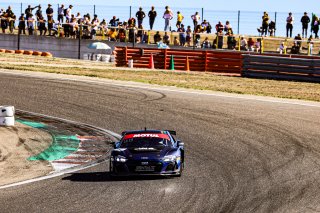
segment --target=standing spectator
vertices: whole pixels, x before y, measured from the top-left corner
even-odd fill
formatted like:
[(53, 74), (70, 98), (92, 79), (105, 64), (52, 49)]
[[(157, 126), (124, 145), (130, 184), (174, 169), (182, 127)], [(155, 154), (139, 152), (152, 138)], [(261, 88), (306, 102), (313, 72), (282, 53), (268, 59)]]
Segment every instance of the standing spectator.
[(266, 36), (267, 36), (269, 21), (269, 17), (267, 12), (264, 12), (264, 15), (262, 17), (262, 32), (261, 36), (265, 35)]
[(312, 55), (313, 45), (313, 39), (311, 34), (308, 40), (309, 52), (310, 55)]
[(169, 29), (171, 32), (171, 19), (173, 19), (173, 14), (170, 8), (168, 7), (170, 6), (166, 6), (165, 9), (166, 9), (164, 13), (163, 17), (165, 20), (165, 24), (164, 31), (167, 31)]
[(211, 44), (208, 38), (209, 37), (206, 37), (201, 46), (203, 46), (201, 47), (205, 49), (206, 48), (211, 48)]
[(193, 21), (194, 26), (194, 30), (195, 30), (198, 24), (199, 19), (200, 21), (200, 17), (197, 11), (195, 14), (191, 16), (191, 18)]
[(151, 30), (153, 29), (154, 22), (157, 15), (157, 11), (156, 13), (154, 6), (152, 6), (151, 9), (148, 14), (149, 18), (150, 31)]
[(137, 11), (136, 15), (138, 22), (138, 26), (142, 25), (143, 24), (143, 20), (145, 17), (146, 16), (143, 10), (142, 11), (142, 6), (141, 8), (140, 6), (139, 11)]
[(303, 15), (301, 19), (302, 27), (302, 37), (307, 38), (308, 23), (309, 24), (310, 23), (310, 19), (307, 13), (308, 12), (304, 12), (304, 17)]
[(6, 16), (8, 15), (4, 12), (5, 13), (1, 13), (0, 17), (1, 21), (1, 25), (2, 33), (5, 33), (5, 31), (8, 27), (8, 20)]
[(294, 17), (293, 17), (291, 12), (290, 11), (289, 15), (286, 20), (287, 24), (286, 25), (286, 35), (288, 38), (290, 34), (290, 38), (292, 37), (292, 33), (293, 27)]
[(71, 21), (72, 11), (73, 5), (68, 5), (70, 6), (66, 9), (65, 14), (66, 18), (66, 22), (67, 20), (69, 24)]
[(49, 24), (49, 20), (51, 22), (53, 18), (53, 14), (54, 12), (52, 7), (51, 6), (53, 5), (49, 4), (48, 3), (48, 8), (46, 10), (47, 20)]
[(176, 46), (180, 46), (180, 42), (178, 38), (175, 36), (174, 38), (173, 45)]
[(58, 22), (63, 23), (64, 19), (64, 4), (62, 4), (61, 7), (58, 8), (58, 17), (57, 18)]
[(38, 9), (35, 14), (36, 16), (37, 21), (39, 21), (41, 19), (42, 21), (43, 17), (41, 4), (40, 6), (39, 4)]
[(37, 6), (32, 8), (31, 5), (30, 6), (29, 4), (27, 9), (25, 9), (26, 20), (28, 20), (32, 15), (33, 17), (32, 11), (37, 8), (42, 7), (39, 5)]
[(185, 31), (186, 31), (183, 24), (181, 24), (181, 26), (178, 30), (179, 34), (180, 46), (185, 46), (186, 40), (186, 35)]
[(47, 29), (45, 25), (46, 20), (42, 19), (44, 18), (42, 16), (38, 21), (38, 27), (40, 34), (40, 36), (45, 35), (46, 35)]
[(91, 38), (94, 39), (97, 33), (98, 27), (100, 23), (100, 22), (97, 15), (95, 13), (94, 17), (91, 22), (91, 29), (92, 27), (91, 32)]
[(33, 35), (35, 23), (35, 19), (33, 18), (33, 14), (30, 14), (30, 15), (27, 21), (28, 23), (28, 29), (29, 35)]
[(19, 17), (18, 32), (20, 34), (22, 34), (22, 32), (25, 36), (26, 32), (25, 34), (25, 29), (26, 27), (24, 14), (22, 13), (20, 17)]
[(182, 22), (182, 21), (184, 18), (184, 17), (180, 12), (179, 10), (177, 13), (177, 21), (176, 26), (178, 30), (181, 26)]
[(313, 31), (315, 34), (315, 38), (317, 39), (318, 38), (319, 26), (319, 18), (316, 16), (315, 16), (313, 24)]
[(254, 42), (253, 38), (250, 37), (248, 41), (248, 50), (250, 51), (254, 51), (255, 40)]

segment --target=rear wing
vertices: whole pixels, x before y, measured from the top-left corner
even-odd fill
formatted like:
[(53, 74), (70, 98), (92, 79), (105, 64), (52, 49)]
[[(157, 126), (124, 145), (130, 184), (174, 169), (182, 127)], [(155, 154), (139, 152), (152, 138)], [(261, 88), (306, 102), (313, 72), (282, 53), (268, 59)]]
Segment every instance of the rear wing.
[(176, 131), (172, 130), (164, 130), (167, 131), (172, 135), (176, 135)]

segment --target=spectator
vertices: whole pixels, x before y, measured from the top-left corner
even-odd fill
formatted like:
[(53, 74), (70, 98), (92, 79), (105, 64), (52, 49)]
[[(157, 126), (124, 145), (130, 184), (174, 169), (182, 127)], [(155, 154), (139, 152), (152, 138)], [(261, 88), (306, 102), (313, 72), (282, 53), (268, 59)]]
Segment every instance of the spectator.
[(108, 34), (109, 41), (116, 41), (117, 35), (117, 33), (115, 29), (114, 28), (110, 29), (110, 30)]
[(268, 28), (269, 26), (268, 32), (269, 30), (269, 35), (272, 36), (276, 35), (275, 34), (276, 27), (276, 23), (274, 21), (270, 21), (269, 25)]
[[(75, 17), (76, 21), (77, 19), (78, 24), (80, 24), (82, 20), (82, 18), (80, 13), (79, 11)], [(103, 18), (104, 22), (105, 22), (105, 21)], [(107, 23), (103, 24), (106, 25), (106, 24)]]
[(59, 23), (63, 23), (64, 19), (64, 4), (62, 4), (58, 9), (58, 15), (57, 19)]
[(154, 36), (154, 43), (158, 43), (161, 39), (162, 40), (161, 36), (158, 30)]
[(291, 48), (291, 54), (299, 54), (300, 52), (300, 48), (297, 43), (298, 42), (294, 41), (293, 46)]
[(40, 36), (45, 35), (46, 35), (47, 30), (46, 25), (46, 20), (42, 19), (44, 18), (42, 16), (38, 21), (38, 27), (40, 34)]
[(151, 30), (153, 29), (154, 22), (157, 15), (157, 12), (153, 9), (155, 9), (153, 5), (151, 8), (151, 9), (148, 14), (149, 18), (150, 31)]
[(100, 22), (97, 15), (95, 13), (93, 20), (91, 22), (92, 29), (91, 30), (91, 38), (94, 39), (97, 33), (99, 25), (100, 25)]
[(170, 37), (166, 31), (163, 37), (163, 43), (167, 44), (168, 46), (170, 43)]
[[(46, 12), (48, 24), (50, 23), (54, 23), (52, 22), (53, 16), (53, 12), (54, 14), (53, 8), (51, 6), (53, 5), (49, 4), (48, 5), (48, 9), (47, 7)], [(49, 29), (49, 26), (48, 27)]]
[(128, 20), (128, 27), (130, 28), (134, 28), (136, 25), (136, 20), (133, 16), (132, 18)]
[(65, 10), (66, 22), (67, 20), (69, 24), (71, 21), (72, 11), (73, 5), (69, 5), (69, 7)]
[(27, 9), (25, 9), (26, 20), (28, 20), (32, 15), (33, 17), (32, 11), (36, 8), (42, 7), (39, 5), (35, 7), (31, 8), (31, 4), (30, 6), (29, 4)]
[(278, 49), (279, 53), (282, 54), (286, 49), (285, 43), (283, 42), (282, 41)]
[(143, 35), (142, 43), (148, 44), (149, 42), (149, 38), (148, 33), (146, 30)]
[(315, 37), (316, 39), (320, 37), (318, 37), (319, 27), (319, 19), (316, 15), (315, 18), (315, 19), (313, 23), (313, 32), (315, 33)]
[(200, 17), (197, 11), (195, 14), (191, 16), (191, 18), (193, 21), (194, 26), (194, 30), (195, 30), (198, 24), (198, 21), (200, 21)]
[(181, 24), (181, 26), (178, 30), (179, 34), (180, 46), (185, 46), (186, 40), (186, 35), (185, 31), (186, 31), (183, 24)]
[(25, 34), (25, 29), (26, 27), (24, 14), (22, 13), (20, 17), (19, 17), (18, 32), (20, 34), (22, 34), (22, 32), (25, 36), (26, 32)]
[(118, 40), (121, 42), (125, 42), (126, 40), (126, 38), (125, 29), (121, 28), (120, 30), (119, 28), (118, 36)]
[(269, 17), (267, 12), (264, 12), (264, 15), (262, 17), (262, 31), (261, 36), (265, 35), (266, 37), (267, 35), (269, 23)]
[(139, 26), (143, 24), (143, 20), (145, 17), (146, 16), (143, 10), (142, 11), (142, 7), (140, 7), (138, 13), (137, 11), (136, 15), (138, 22), (138, 26)]
[(12, 17), (14, 14), (12, 10), (11, 6), (8, 6), (8, 10), (7, 8), (6, 13), (7, 17)]
[(166, 6), (165, 9), (165, 11), (163, 17), (165, 20), (165, 24), (164, 31), (167, 31), (169, 29), (170, 32), (171, 30), (171, 21), (173, 18), (173, 14), (170, 8), (168, 7), (170, 6)]
[(290, 35), (290, 39), (292, 37), (292, 33), (293, 27), (294, 17), (293, 17), (291, 12), (290, 11), (289, 15), (286, 20), (287, 24), (286, 25), (286, 36), (289, 37)]
[(40, 4), (38, 7), (38, 9), (35, 14), (36, 16), (37, 21), (41, 20), (39, 19), (43, 20), (44, 18), (42, 12), (42, 8)]
[(294, 39), (297, 44), (297, 45), (299, 48), (300, 49), (301, 49), (302, 41), (301, 43), (302, 39), (302, 38), (300, 34), (297, 35), (297, 37), (296, 35)]
[(216, 23), (215, 29), (216, 27), (216, 32), (221, 34), (223, 31), (224, 27), (221, 22), (220, 20), (217, 25)]
[(110, 27), (114, 27), (118, 26), (119, 19), (116, 18), (116, 16), (112, 16), (114, 17), (109, 21), (109, 24), (112, 26)]
[(8, 20), (6, 16), (8, 15), (4, 12), (5, 13), (2, 13), (0, 17), (1, 21), (1, 25), (2, 33), (6, 33), (5, 32), (8, 27)]
[(179, 10), (177, 13), (177, 21), (176, 26), (178, 30), (181, 26), (182, 22), (182, 21), (184, 18), (184, 17), (180, 12)]
[(228, 49), (232, 50), (236, 50), (235, 49), (237, 42), (234, 36), (230, 35), (227, 37), (227, 45)]
[(260, 50), (261, 52), (261, 38), (258, 38), (256, 42), (255, 43), (254, 47), (256, 52), (260, 52), (261, 54)]
[(7, 20), (9, 28), (10, 33), (13, 33), (14, 28), (15, 24), (16, 17), (11, 8), (11, 6), (8, 6), (8, 9), (6, 11)]
[(250, 51), (254, 51), (255, 40), (254, 42), (253, 38), (250, 37), (248, 40), (248, 50)]
[(307, 13), (308, 12), (304, 12), (304, 17), (303, 15), (301, 19), (302, 27), (302, 35), (304, 38), (308, 38), (307, 37), (308, 24), (310, 23), (310, 19)]
[(229, 21), (226, 21), (226, 23), (224, 27), (224, 31), (226, 32), (226, 35), (233, 35), (233, 32), (232, 27)]
[(203, 31), (207, 31), (207, 29), (209, 25), (207, 21), (206, 22), (206, 18), (201, 24), (201, 27)]
[(248, 50), (247, 47), (248, 43), (246, 39), (242, 36), (240, 42), (240, 50), (247, 51)]
[(207, 36), (204, 41), (203, 41), (201, 46), (203, 47), (201, 48), (211, 48), (211, 44)]
[(197, 48), (201, 48), (200, 39), (200, 37), (201, 39), (200, 34), (196, 33), (195, 36), (194, 42), (194, 46)]
[(143, 26), (141, 25), (138, 26), (138, 27), (136, 39), (137, 39), (137, 43), (142, 43), (144, 32)]
[(51, 30), (52, 30), (52, 34), (50, 35), (54, 36), (58, 36), (58, 31), (60, 27), (60, 25), (59, 21), (55, 22), (53, 19), (53, 26)]
[(33, 18), (33, 14), (30, 14), (30, 15), (27, 21), (29, 35), (33, 35), (35, 23), (35, 19)]
[(188, 26), (186, 30), (186, 42), (188, 47), (192, 46), (191, 45), (191, 38), (192, 34), (191, 36), (192, 33), (191, 26)]
[(173, 43), (175, 47), (176, 46), (180, 46), (180, 41), (179, 40), (175, 35)]

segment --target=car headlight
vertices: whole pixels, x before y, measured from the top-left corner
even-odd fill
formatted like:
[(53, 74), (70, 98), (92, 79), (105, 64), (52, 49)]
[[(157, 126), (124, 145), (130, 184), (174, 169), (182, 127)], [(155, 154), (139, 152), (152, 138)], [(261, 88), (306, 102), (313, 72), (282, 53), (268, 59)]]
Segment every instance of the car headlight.
[(122, 162), (123, 163), (127, 161), (127, 159), (123, 156), (122, 156), (118, 155), (120, 156), (115, 156), (114, 159), (116, 162)]
[(177, 160), (177, 156), (171, 155), (167, 155), (169, 156), (165, 156), (163, 159), (163, 161), (168, 162), (176, 161)]

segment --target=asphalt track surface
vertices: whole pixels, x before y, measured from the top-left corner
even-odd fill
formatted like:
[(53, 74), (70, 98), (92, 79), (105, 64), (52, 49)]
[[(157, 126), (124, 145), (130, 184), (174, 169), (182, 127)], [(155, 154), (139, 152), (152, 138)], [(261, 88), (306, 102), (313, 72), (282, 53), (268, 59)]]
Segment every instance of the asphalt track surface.
[(144, 127), (176, 130), (180, 139), (186, 143), (186, 167), (182, 178), (133, 178), (114, 180), (109, 177), (107, 162), (98, 165), (82, 171), (42, 181), (0, 190), (0, 212), (316, 212), (320, 210), (320, 105), (316, 103), (307, 104), (285, 103), (281, 100), (264, 101), (239, 97), (228, 97), (199, 92), (180, 92), (173, 89), (162, 90), (157, 87), (149, 87), (143, 88), (126, 86), (126, 83), (116, 83), (92, 80), (88, 82), (62, 80), (57, 79), (30, 77), (0, 73), (0, 91), (1, 103), (11, 104), (20, 109), (49, 115), (98, 126), (118, 133), (127, 129), (140, 129)]

